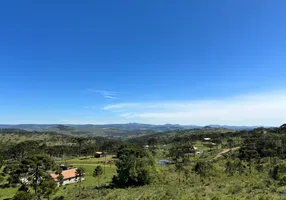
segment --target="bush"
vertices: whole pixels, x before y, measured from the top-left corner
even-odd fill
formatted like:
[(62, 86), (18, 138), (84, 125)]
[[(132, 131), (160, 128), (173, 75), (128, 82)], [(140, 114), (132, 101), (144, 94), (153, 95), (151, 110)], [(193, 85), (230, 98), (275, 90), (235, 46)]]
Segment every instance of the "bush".
[(270, 172), (271, 177), (275, 180), (280, 182), (278, 183), (281, 185), (286, 185), (286, 163), (285, 162), (278, 164), (275, 166), (274, 167)]
[(64, 196), (58, 196), (53, 199), (54, 200), (64, 200)]
[(30, 193), (22, 191), (18, 191), (20, 192), (17, 192), (15, 196), (14, 196), (12, 200), (34, 200), (36, 199), (34, 195)]

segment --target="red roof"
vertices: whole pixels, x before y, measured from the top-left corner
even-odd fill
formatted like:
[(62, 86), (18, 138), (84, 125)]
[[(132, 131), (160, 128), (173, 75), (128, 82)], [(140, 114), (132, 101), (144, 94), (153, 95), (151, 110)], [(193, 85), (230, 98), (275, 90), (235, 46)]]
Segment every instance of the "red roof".
[[(76, 177), (76, 171), (77, 169), (75, 168), (73, 169), (71, 169), (62, 171), (62, 175), (64, 176), (64, 179), (67, 179)], [(51, 175), (53, 179), (57, 181), (58, 174), (52, 173), (53, 174), (49, 174)]]

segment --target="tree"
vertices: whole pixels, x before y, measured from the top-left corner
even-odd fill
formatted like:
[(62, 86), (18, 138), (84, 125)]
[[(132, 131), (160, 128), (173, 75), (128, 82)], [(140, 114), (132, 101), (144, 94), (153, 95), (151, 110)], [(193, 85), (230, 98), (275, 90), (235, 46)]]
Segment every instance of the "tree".
[(189, 168), (184, 168), (184, 175), (187, 182), (188, 180), (188, 179), (190, 175), (191, 172), (190, 172)]
[(248, 163), (249, 169), (251, 174), (252, 168), (252, 164), (253, 160), (256, 160), (260, 158), (260, 156), (257, 150), (256, 144), (254, 140), (250, 139), (248, 139), (244, 141), (244, 145), (239, 149), (239, 153), (238, 157), (242, 160), (247, 161)]
[(79, 179), (80, 184), (79, 187), (79, 198), (81, 195), (81, 186), (82, 178), (84, 177), (85, 169), (83, 167), (79, 167), (78, 169), (77, 167), (75, 174), (77, 179), (78, 177)]
[(178, 177), (179, 185), (180, 185), (181, 180), (180, 177), (181, 179), (181, 174), (184, 169), (183, 159), (181, 158), (179, 158), (175, 165), (175, 169), (178, 173)]
[(149, 146), (153, 146), (158, 143), (157, 138), (153, 137), (149, 138), (151, 139), (148, 139), (147, 143)]
[(189, 143), (186, 143), (182, 145), (174, 145), (169, 151), (169, 156), (172, 157), (173, 157), (173, 159), (177, 162), (179, 158), (185, 158), (187, 154), (188, 156), (186, 157), (190, 158), (189, 157), (190, 152), (191, 154), (195, 154), (196, 151), (195, 150), (191, 142), (187, 142)]
[(41, 181), (41, 183), (39, 185), (39, 194), (45, 198), (50, 199), (50, 196), (56, 192), (57, 190), (57, 185), (55, 181), (53, 180), (44, 180), (46, 181)]
[(18, 191), (15, 195), (12, 200), (34, 200), (36, 199), (34, 195), (28, 192), (22, 191)]
[(84, 178), (85, 169), (82, 167), (80, 167), (76, 169), (76, 177), (79, 178), (79, 179), (81, 183), (83, 176)]
[(228, 160), (226, 163), (225, 168), (226, 172), (228, 172), (232, 177), (234, 173), (236, 168), (235, 163), (232, 161)]
[(42, 195), (39, 191), (39, 185), (43, 184), (44, 181), (49, 180), (51, 179), (50, 174), (46, 171), (54, 169), (54, 163), (49, 156), (40, 154), (38, 155), (34, 155), (23, 160), (20, 164), (16, 164), (7, 166), (4, 170), (4, 172), (8, 173), (9, 176), (7, 180), (10, 184), (13, 183), (19, 183), (23, 185), (27, 185), (27, 184), (31, 185), (34, 190), (35, 196), (39, 199), (40, 199)]
[(2, 155), (0, 155), (0, 170), (4, 164), (4, 157), (3, 159)]
[(286, 186), (286, 164), (285, 162), (281, 162), (283, 163), (280, 163), (275, 166), (274, 167), (270, 172), (271, 177), (275, 180), (279, 181), (279, 184), (284, 186), (285, 184)]
[(32, 155), (41, 153), (43, 149), (41, 148), (39, 148), (39, 144), (37, 141), (27, 140), (29, 141), (24, 141), (17, 144), (8, 149), (5, 153), (7, 154), (9, 158), (11, 158), (15, 160), (20, 160), (20, 161), (26, 158), (27, 157), (32, 156)]
[(60, 184), (60, 187), (63, 183), (64, 175), (63, 177), (62, 173), (59, 173), (57, 179)]
[(89, 139), (88, 138), (82, 137), (77, 137), (74, 139), (75, 141), (78, 145), (78, 155), (80, 158), (81, 154), (82, 146), (84, 143), (85, 142)]
[(120, 151), (119, 150), (118, 155), (117, 154), (118, 159), (116, 162), (117, 172), (117, 176), (113, 176), (113, 183), (124, 187), (133, 186), (140, 186), (144, 185), (149, 184), (153, 181), (156, 175), (155, 161), (154, 160), (152, 156), (147, 150), (134, 148), (125, 148)]
[(240, 175), (244, 173), (245, 165), (242, 163), (244, 162), (238, 159), (236, 159), (234, 163), (236, 168), (236, 169)]
[(193, 171), (201, 177), (205, 177), (207, 174), (212, 168), (213, 167), (210, 162), (204, 161), (198, 161), (195, 165), (193, 169)]
[(98, 166), (94, 169), (93, 176), (98, 178), (98, 182), (97, 186), (98, 188), (100, 184), (100, 180), (102, 173), (103, 175), (103, 170), (101, 166)]
[(228, 147), (231, 151), (234, 145), (234, 143), (233, 139), (229, 139), (227, 140), (228, 146)]

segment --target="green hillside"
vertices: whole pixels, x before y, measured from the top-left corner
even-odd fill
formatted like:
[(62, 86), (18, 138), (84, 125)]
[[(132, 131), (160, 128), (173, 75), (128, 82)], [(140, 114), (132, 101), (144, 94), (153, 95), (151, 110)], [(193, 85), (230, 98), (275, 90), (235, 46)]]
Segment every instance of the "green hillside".
[[(286, 186), (285, 172), (286, 166), (285, 160), (286, 156), (286, 126), (282, 124), (281, 128), (257, 128), (252, 130), (234, 131), (218, 128), (195, 129), (148, 134), (142, 136), (118, 138), (96, 137), (84, 137), (72, 134), (61, 134), (53, 132), (37, 132), (2, 130), (0, 135), (1, 143), (0, 149), (2, 170), (0, 181), (0, 199), (11, 198), (17, 194), (27, 195), (31, 198), (52, 199), (56, 200), (61, 199), (99, 199), (103, 200), (112, 199), (139, 199), (196, 199), (200, 200), (241, 199), (284, 199)], [(35, 176), (35, 164), (39, 161), (41, 173), (45, 174), (57, 170), (60, 164), (83, 170), (84, 181), (73, 184), (58, 187), (54, 187), (55, 182), (50, 180), (49, 176), (42, 176), (38, 184), (24, 185), (19, 180), (29, 174)], [(105, 156), (98, 158), (94, 158), (94, 154), (99, 151), (105, 152)], [(98, 176), (94, 173), (95, 168), (100, 168), (102, 174)], [(35, 186), (41, 188), (42, 194), (35, 190)], [(51, 185), (45, 188), (43, 183)]]

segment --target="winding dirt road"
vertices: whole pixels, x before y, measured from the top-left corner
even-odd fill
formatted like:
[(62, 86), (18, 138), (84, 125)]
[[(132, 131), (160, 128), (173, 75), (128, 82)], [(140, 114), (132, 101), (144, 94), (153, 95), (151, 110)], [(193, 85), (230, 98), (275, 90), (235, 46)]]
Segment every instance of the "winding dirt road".
[(234, 147), (231, 149), (226, 149), (216, 155), (215, 159), (216, 159), (222, 156), (222, 155), (231, 151), (234, 151), (240, 149), (240, 147)]

